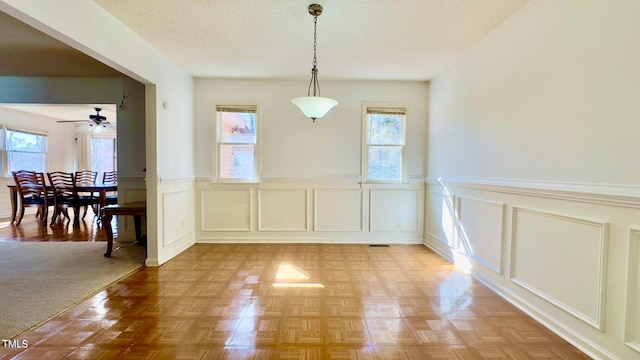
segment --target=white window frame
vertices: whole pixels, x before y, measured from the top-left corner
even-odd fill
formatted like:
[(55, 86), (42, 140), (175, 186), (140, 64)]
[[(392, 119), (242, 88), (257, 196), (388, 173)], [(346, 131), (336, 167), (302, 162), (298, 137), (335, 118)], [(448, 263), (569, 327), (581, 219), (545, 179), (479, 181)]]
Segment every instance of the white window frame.
[[(219, 183), (257, 183), (260, 181), (259, 176), (260, 172), (261, 160), (260, 152), (261, 146), (260, 142), (261, 134), (261, 115), (259, 102), (247, 101), (245, 102), (223, 102), (219, 103), (214, 106), (214, 134), (213, 138), (216, 139), (213, 150), (214, 156), (213, 166), (214, 166), (213, 172), (215, 175), (212, 180)], [(220, 109), (245, 109), (255, 111), (256, 118), (255, 123), (255, 144), (251, 143), (226, 143), (222, 142), (221, 120), (218, 114)], [(251, 178), (224, 178), (220, 176), (220, 167), (221, 145), (246, 145), (254, 147), (254, 164), (253, 173)]]
[[(46, 137), (46, 148), (44, 152), (44, 158), (45, 168), (43, 172), (48, 172), (49, 140), (48, 133), (43, 131), (31, 130), (18, 127), (4, 125), (0, 125), (0, 129), (2, 134), (2, 152), (1, 156), (2, 160), (2, 172), (5, 176), (10, 177), (12, 176), (11, 172), (9, 168), (9, 155), (10, 151), (8, 149), (8, 137), (7, 132), (10, 131), (26, 133)], [(33, 170), (31, 169), (23, 169), (26, 170)]]
[[(407, 130), (408, 108), (406, 104), (394, 103), (364, 103), (362, 109), (362, 143), (361, 160), (362, 166), (361, 171), (362, 183), (368, 183), (391, 184), (399, 184), (407, 182), (407, 158), (406, 154), (407, 150)], [(402, 123), (402, 143), (399, 145), (369, 145), (369, 126), (368, 115), (371, 110), (383, 112), (388, 111), (389, 113), (404, 112), (404, 117)], [(400, 179), (369, 179), (369, 147), (384, 147), (386, 146), (397, 148), (401, 147), (400, 175)]]

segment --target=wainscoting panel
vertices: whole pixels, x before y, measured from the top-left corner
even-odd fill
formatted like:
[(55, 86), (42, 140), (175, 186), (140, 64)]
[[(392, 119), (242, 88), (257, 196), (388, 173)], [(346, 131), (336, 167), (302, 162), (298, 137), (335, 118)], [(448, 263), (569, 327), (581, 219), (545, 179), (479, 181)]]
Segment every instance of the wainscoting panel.
[[(584, 352), (593, 359), (640, 359), (640, 212), (640, 186), (619, 184), (581, 184), (564, 182), (450, 177), (427, 179), (425, 194), (425, 244), (454, 264), (466, 265), (463, 253), (455, 250), (457, 243), (447, 240), (456, 235), (459, 240), (466, 234), (475, 253), (468, 255), (471, 265), (468, 269), (471, 275)], [(480, 232), (494, 233), (489, 238), (499, 237), (499, 208), (502, 208), (502, 248)], [(484, 262), (490, 265), (502, 264), (501, 273), (480, 264)]]
[[(342, 179), (330, 180), (294, 179), (272, 179), (264, 183), (246, 184), (226, 184), (212, 183), (209, 178), (196, 182), (196, 234), (197, 242), (203, 243), (236, 242), (281, 243), (285, 242), (386, 244), (423, 244), (424, 230), (424, 185), (415, 183), (403, 184), (363, 184)], [(392, 190), (394, 207), (393, 216), (393, 232), (370, 232), (370, 191), (379, 189)]]
[(163, 238), (164, 242), (163, 246), (168, 246), (183, 238), (192, 234), (193, 202), (193, 192), (189, 190), (166, 193), (162, 193), (163, 207)]
[(363, 195), (362, 190), (357, 189), (316, 189), (314, 193), (314, 231), (362, 231)]
[(252, 202), (251, 189), (203, 189), (201, 192), (202, 216), (201, 221), (202, 227), (202, 231), (251, 231), (252, 207)]
[(438, 242), (433, 246), (441, 248), (435, 250), (442, 250), (443, 245), (449, 248), (454, 248), (455, 244), (455, 219), (453, 215), (455, 212), (454, 200), (451, 196), (435, 191), (427, 191), (426, 208), (425, 233), (432, 239)]
[(458, 243), (456, 246), (459, 251), (492, 270), (498, 274), (502, 273), (503, 231), (504, 204), (466, 197), (458, 197), (458, 208), (459, 230)]
[(608, 232), (608, 224), (515, 207), (513, 213), (512, 258), (511, 279), (516, 283), (598, 329), (602, 331), (603, 321), (603, 302)]
[(626, 325), (625, 341), (627, 345), (636, 351), (640, 353), (640, 230), (633, 229), (630, 231), (629, 248), (628, 277), (626, 313)]
[(418, 216), (419, 212), (418, 207), (419, 202), (418, 195), (418, 190), (408, 189), (372, 189), (370, 192), (370, 231), (374, 232), (403, 231), (417, 231), (418, 225)]
[(258, 227), (259, 231), (307, 231), (307, 207), (308, 190), (304, 189), (258, 189)]
[(397, 203), (398, 231), (406, 231), (413, 232), (418, 231), (419, 223), (418, 215), (420, 214), (419, 206), (423, 206), (419, 199), (420, 192), (418, 190), (410, 189), (405, 190), (400, 188), (397, 192)]

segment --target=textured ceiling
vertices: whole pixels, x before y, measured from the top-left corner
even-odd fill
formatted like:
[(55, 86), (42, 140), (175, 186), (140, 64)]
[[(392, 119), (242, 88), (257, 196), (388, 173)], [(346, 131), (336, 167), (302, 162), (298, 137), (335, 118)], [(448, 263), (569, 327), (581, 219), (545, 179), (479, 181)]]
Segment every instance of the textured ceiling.
[[(312, 0), (94, 0), (153, 46), (197, 77), (253, 78), (307, 78), (310, 73), (313, 50), (313, 17), (306, 11)], [(447, 67), (475, 43), (526, 4), (529, 0), (325, 0), (319, 3), (324, 6), (324, 12), (318, 19), (318, 66), (321, 79), (422, 80), (429, 80)]]
[[(311, 0), (93, 0), (167, 56), (196, 77), (304, 79), (309, 78), (313, 51), (313, 19), (306, 10)], [(318, 19), (318, 65), (321, 79), (420, 80), (429, 80), (446, 68), (482, 37), (498, 26), (531, 0), (323, 0), (324, 12)], [(0, 76), (122, 76), (118, 72), (5, 14), (0, 11)]]
[[(313, 18), (306, 10), (312, 0), (93, 0), (164, 54), (197, 77), (307, 79), (310, 75), (313, 46)], [(531, 0), (323, 0), (324, 12), (318, 19), (318, 66), (321, 79), (411, 80), (429, 80), (449, 66), (475, 43)], [(0, 76), (79, 76), (100, 77), (123, 76), (119, 72), (0, 11)], [(64, 119), (85, 119), (93, 110), (94, 104), (79, 106), (23, 106), (14, 109)], [(102, 112), (115, 122), (115, 107)]]
[[(292, 79), (307, 79), (310, 74), (313, 46), (313, 19), (306, 10), (312, 0), (93, 0), (167, 56), (195, 76), (204, 77)], [(475, 43), (531, 0), (323, 0), (324, 12), (318, 19), (318, 65), (321, 79), (410, 80), (429, 80), (449, 66)], [(0, 11), (0, 76), (47, 76), (96, 77), (123, 76), (119, 72)], [(85, 119), (95, 106), (90, 104), (85, 106), (21, 107), (19, 111), (31, 111), (64, 119)], [(104, 109), (111, 122), (115, 120), (115, 108), (112, 116)]]

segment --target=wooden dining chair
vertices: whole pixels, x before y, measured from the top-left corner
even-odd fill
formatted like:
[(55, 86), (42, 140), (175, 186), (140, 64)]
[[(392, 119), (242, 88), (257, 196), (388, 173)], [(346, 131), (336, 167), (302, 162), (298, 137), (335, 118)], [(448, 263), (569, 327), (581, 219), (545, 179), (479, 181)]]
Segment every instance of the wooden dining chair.
[[(117, 171), (107, 171), (103, 173), (103, 184), (117, 184)], [(118, 203), (118, 199), (117, 192), (109, 192), (111, 193), (107, 193), (106, 200), (106, 204), (108, 205), (113, 204), (117, 204)]]
[[(76, 200), (75, 202), (74, 187), (74, 174), (69, 172), (64, 172), (56, 171), (47, 173), (48, 179), (53, 191), (53, 198), (55, 206), (55, 211), (50, 222), (54, 223), (59, 215), (62, 214), (69, 220), (67, 208), (75, 208)], [(74, 214), (77, 218), (77, 210)]]
[(39, 217), (40, 221), (43, 225), (47, 225), (48, 207), (54, 205), (54, 201), (53, 197), (48, 195), (43, 173), (39, 172), (24, 170), (20, 170), (12, 172), (18, 191), (21, 206), (19, 210), (20, 212), (17, 218), (16, 225), (19, 225), (24, 216), (25, 211), (25, 207), (38, 207), (38, 211), (36, 215)]
[[(81, 171), (75, 171), (75, 180), (77, 184), (95, 184), (97, 177), (97, 172), (89, 170), (85, 170)], [(79, 196), (89, 197), (88, 201), (95, 213), (95, 210), (99, 200), (96, 194), (92, 193), (80, 193)], [(83, 207), (83, 212), (82, 219), (84, 220), (87, 213), (88, 205)]]

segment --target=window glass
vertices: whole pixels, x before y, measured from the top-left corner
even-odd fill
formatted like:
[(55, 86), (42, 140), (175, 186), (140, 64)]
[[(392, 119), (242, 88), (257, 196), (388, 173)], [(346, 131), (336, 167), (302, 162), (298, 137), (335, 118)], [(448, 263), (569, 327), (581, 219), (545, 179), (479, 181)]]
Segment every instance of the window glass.
[(403, 133), (402, 128), (404, 115), (386, 114), (371, 114), (368, 116), (369, 122), (369, 145), (401, 145), (403, 141)]
[(254, 169), (254, 147), (246, 145), (221, 145), (220, 149), (221, 155), (220, 160), (220, 176), (223, 178), (231, 178), (235, 179), (252, 178)]
[(116, 141), (112, 138), (91, 138), (91, 170), (97, 172), (100, 174), (105, 172), (116, 171)]
[(387, 180), (392, 180), (401, 179), (402, 173), (402, 148), (398, 147), (369, 147), (368, 158), (369, 158), (368, 179)]
[(9, 173), (20, 170), (28, 170), (42, 172), (46, 172), (47, 139), (46, 135), (11, 129), (6, 129), (6, 141), (8, 165), (8, 169)]
[(256, 113), (225, 112), (221, 112), (220, 116), (221, 120), (221, 142), (226, 143), (250, 143), (255, 144), (256, 140), (255, 129), (255, 121)]

